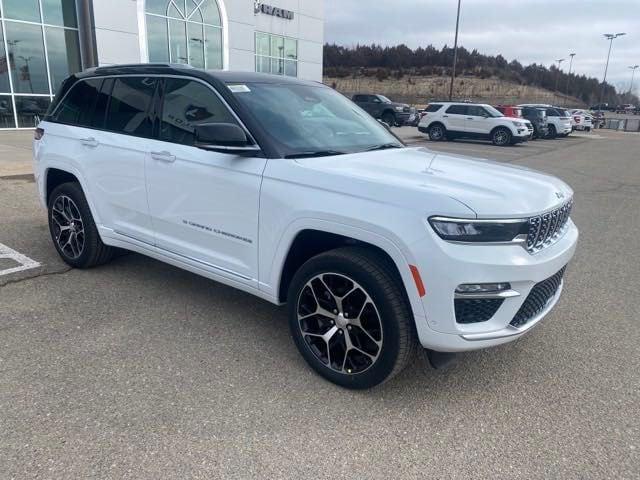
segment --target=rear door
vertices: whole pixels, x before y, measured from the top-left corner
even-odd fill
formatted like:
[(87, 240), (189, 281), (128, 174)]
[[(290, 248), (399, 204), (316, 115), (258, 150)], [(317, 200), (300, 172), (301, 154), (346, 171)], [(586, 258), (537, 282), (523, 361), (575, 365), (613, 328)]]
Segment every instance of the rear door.
[(194, 147), (196, 125), (202, 123), (240, 123), (211, 85), (188, 78), (166, 78), (163, 82), (158, 138), (149, 142), (151, 153), (147, 160), (147, 177), (148, 201), (156, 237), (156, 246), (190, 263), (224, 277), (257, 287), (258, 269), (258, 221), (260, 190), (266, 159), (213, 152)]
[(442, 117), (446, 127), (448, 131), (466, 132), (466, 122), (467, 112), (468, 106), (463, 104), (455, 104), (449, 106)]
[(153, 244), (154, 236), (147, 201), (145, 171), (145, 159), (149, 151), (148, 143), (152, 135), (151, 109), (159, 78), (140, 76), (125, 76), (105, 79), (96, 110), (97, 116), (95, 122), (96, 128), (82, 142), (88, 150), (88, 157), (85, 167), (91, 192), (103, 226), (116, 233), (147, 244)]

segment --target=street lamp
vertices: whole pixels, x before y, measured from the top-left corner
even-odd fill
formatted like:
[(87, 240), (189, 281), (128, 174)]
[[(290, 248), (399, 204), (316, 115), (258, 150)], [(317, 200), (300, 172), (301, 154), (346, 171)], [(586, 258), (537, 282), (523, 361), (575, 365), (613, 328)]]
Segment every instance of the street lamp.
[(619, 37), (626, 35), (623, 31), (622, 33), (610, 34), (602, 34), (606, 39), (610, 41), (610, 43), (605, 69), (599, 105), (599, 110), (602, 110), (602, 105), (604, 97), (604, 93), (606, 85), (606, 79), (608, 71), (608, 67), (611, 53), (613, 40)]
[(574, 57), (577, 54), (575, 53), (571, 53), (569, 54), (570, 58), (570, 64), (568, 73), (566, 91), (567, 95), (569, 95), (570, 76), (572, 71), (572, 65)]
[(454, 55), (452, 71), (450, 86), (449, 93), (449, 101), (452, 101), (454, 82), (456, 73), (457, 57), (457, 49), (458, 41), (459, 25), (461, 5), (461, 0), (458, 0), (457, 13), (456, 25), (454, 47)]
[(633, 93), (633, 87), (635, 71), (637, 69), (640, 67), (640, 65), (635, 65), (633, 66), (629, 66), (628, 68), (632, 70), (631, 85), (630, 83), (629, 96), (630, 96), (630, 98)]
[(565, 61), (565, 59), (557, 59), (554, 61), (558, 62), (558, 69), (556, 75), (555, 93), (556, 99), (557, 97), (558, 90), (559, 76), (561, 67), (561, 63)]

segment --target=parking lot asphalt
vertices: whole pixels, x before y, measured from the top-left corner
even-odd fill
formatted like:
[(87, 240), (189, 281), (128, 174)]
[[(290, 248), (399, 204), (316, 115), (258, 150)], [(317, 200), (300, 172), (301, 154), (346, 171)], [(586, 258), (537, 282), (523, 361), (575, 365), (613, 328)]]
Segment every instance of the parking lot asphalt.
[[(505, 149), (478, 142), (427, 142), (413, 130), (398, 131), (408, 142), (443, 152), (489, 158), (546, 171), (561, 177), (576, 190), (574, 219), (582, 232), (578, 252), (568, 270), (563, 297), (554, 312), (528, 335), (511, 345), (462, 355), (448, 371), (433, 371), (419, 357), (398, 377), (377, 389), (361, 392), (346, 391), (319, 378), (306, 366), (289, 337), (284, 310), (222, 285), (135, 254), (121, 256), (108, 265), (88, 271), (70, 270), (60, 261), (47, 235), (46, 216), (37, 203), (34, 183), (26, 176), (0, 175), (0, 243), (38, 263), (38, 267), (0, 276), (0, 478), (71, 478), (378, 479), (423, 478), (631, 479), (640, 477), (640, 335), (639, 331), (640, 135), (602, 131), (551, 141), (538, 141)], [(5, 260), (0, 270), (13, 266)]]

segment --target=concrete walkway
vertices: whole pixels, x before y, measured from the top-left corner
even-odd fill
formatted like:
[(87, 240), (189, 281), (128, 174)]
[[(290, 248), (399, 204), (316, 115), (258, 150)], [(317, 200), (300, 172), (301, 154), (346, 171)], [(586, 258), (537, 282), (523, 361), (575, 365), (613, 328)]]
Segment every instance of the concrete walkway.
[(33, 174), (32, 163), (32, 150), (33, 130), (17, 130), (15, 131), (4, 131), (0, 132), (0, 178), (15, 177)]

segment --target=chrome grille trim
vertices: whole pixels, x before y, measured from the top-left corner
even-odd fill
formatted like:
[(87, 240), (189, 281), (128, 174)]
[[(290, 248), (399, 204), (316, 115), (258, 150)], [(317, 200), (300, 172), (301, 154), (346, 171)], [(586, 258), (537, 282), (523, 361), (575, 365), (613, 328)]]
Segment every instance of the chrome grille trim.
[(573, 206), (573, 200), (570, 200), (560, 207), (552, 211), (539, 216), (529, 218), (529, 229), (526, 247), (529, 252), (533, 254), (538, 252), (554, 243), (563, 236), (566, 230)]

